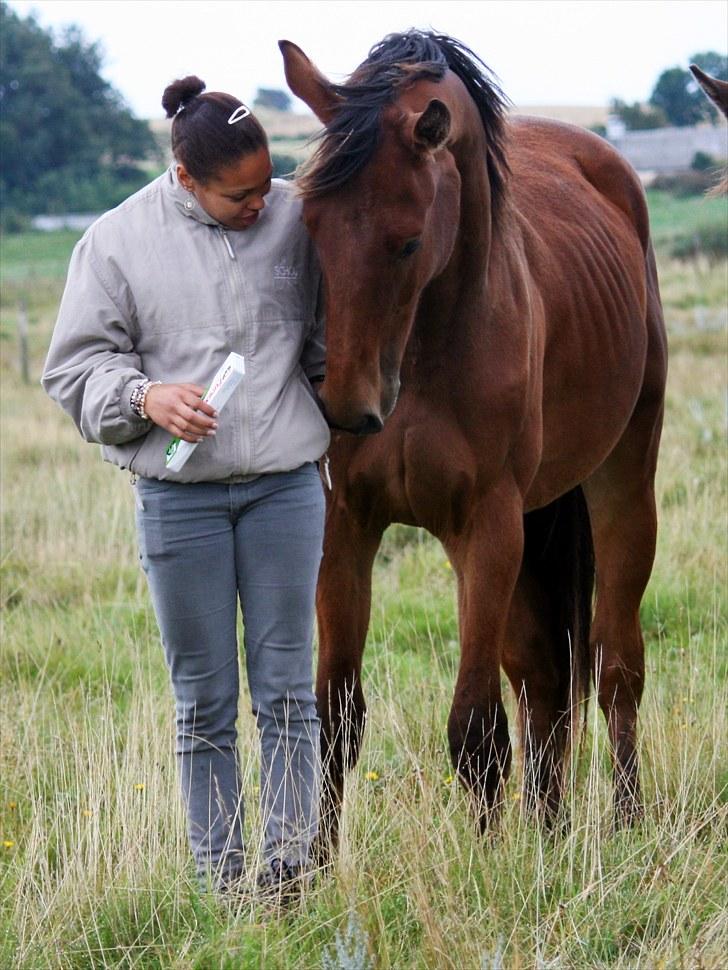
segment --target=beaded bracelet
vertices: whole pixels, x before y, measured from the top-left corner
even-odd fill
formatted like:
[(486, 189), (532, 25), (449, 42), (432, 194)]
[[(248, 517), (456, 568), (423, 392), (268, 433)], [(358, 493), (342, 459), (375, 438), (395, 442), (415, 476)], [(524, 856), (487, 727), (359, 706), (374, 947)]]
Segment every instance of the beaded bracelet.
[(140, 403), (142, 390), (144, 389), (145, 385), (150, 382), (147, 380), (142, 380), (134, 386), (131, 393), (130, 400), (130, 409), (138, 416), (140, 416)]
[(132, 391), (130, 398), (130, 409), (143, 420), (150, 420), (145, 409), (147, 395), (151, 386), (163, 383), (160, 381), (153, 381), (146, 379), (138, 383)]

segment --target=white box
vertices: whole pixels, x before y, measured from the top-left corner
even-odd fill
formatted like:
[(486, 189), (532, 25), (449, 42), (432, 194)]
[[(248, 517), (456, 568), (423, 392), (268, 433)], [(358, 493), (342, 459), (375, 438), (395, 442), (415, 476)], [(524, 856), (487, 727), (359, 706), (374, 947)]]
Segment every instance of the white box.
[[(232, 351), (214, 376), (202, 400), (214, 407), (219, 413), (241, 381), (245, 373), (244, 357)], [(182, 468), (200, 442), (191, 443), (176, 437), (171, 440), (165, 451), (165, 463), (168, 470), (176, 472)]]

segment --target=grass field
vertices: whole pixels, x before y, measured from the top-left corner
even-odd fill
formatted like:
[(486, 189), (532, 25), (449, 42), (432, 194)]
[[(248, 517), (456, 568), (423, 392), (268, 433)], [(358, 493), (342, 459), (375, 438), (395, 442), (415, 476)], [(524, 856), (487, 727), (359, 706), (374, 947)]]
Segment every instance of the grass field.
[[(724, 414), (728, 266), (672, 262), (664, 255), (675, 232), (726, 217), (725, 201), (651, 199), (671, 349), (668, 403), (658, 480), (660, 531), (655, 571), (643, 604), (648, 677), (641, 715), (641, 746), (647, 807), (645, 823), (633, 831), (613, 833), (610, 821), (610, 772), (602, 718), (592, 703), (587, 732), (569, 776), (570, 830), (554, 839), (520, 816), (516, 770), (510, 782), (502, 831), (485, 842), (475, 836), (446, 752), (445, 725), (458, 658), (453, 576), (441, 548), (424, 533), (402, 527), (390, 528), (376, 564), (373, 615), (364, 673), (370, 716), (362, 757), (348, 784), (341, 851), (333, 877), (321, 879), (301, 909), (279, 918), (249, 905), (228, 908), (198, 894), (189, 862), (172, 755), (173, 709), (154, 620), (137, 560), (129, 478), (103, 463), (37, 386), (73, 235), (8, 237), (2, 251), (2, 621), (0, 696), (0, 966), (11, 968), (225, 968), (231, 970), (413, 968), (723, 968), (728, 956), (728, 673), (726, 657), (726, 475)], [(260, 843), (255, 730), (245, 696), (241, 703), (240, 735), (251, 859)], [(16, 338), (17, 305), (28, 306), (33, 384), (24, 387), (18, 376)]]

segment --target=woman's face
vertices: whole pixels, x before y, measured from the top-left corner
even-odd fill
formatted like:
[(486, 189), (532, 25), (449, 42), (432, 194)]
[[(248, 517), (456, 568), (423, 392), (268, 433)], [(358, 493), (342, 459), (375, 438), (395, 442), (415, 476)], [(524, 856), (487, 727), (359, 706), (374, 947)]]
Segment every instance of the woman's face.
[(239, 160), (219, 170), (214, 177), (203, 183), (192, 178), (180, 162), (177, 166), (177, 175), (183, 187), (194, 194), (201, 207), (214, 219), (233, 230), (245, 230), (254, 224), (265, 205), (265, 195), (270, 191), (273, 168), (268, 148), (262, 147), (254, 153), (244, 156)]

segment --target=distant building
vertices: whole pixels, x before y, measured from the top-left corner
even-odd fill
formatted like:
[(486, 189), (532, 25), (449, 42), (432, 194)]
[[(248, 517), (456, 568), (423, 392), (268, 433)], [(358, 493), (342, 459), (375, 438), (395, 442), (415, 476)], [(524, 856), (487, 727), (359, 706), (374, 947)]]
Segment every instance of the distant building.
[(613, 143), (624, 136), (627, 132), (627, 128), (622, 118), (616, 115), (610, 114), (607, 119), (605, 127), (606, 139)]
[(41, 215), (33, 217), (31, 221), (32, 228), (37, 230), (50, 232), (60, 230), (71, 230), (84, 232), (94, 221), (99, 218), (100, 213), (83, 213), (79, 214), (69, 213), (68, 214), (52, 215)]
[(607, 126), (607, 138), (638, 172), (648, 172), (658, 174), (676, 174), (689, 170), (697, 152), (701, 152), (719, 161), (728, 159), (728, 126), (667, 127), (647, 130), (632, 131), (620, 130), (610, 121)]

